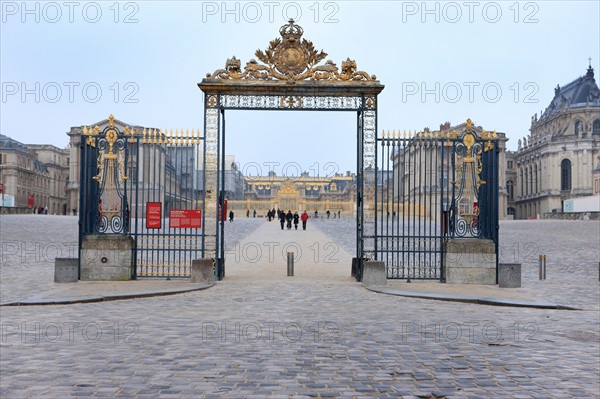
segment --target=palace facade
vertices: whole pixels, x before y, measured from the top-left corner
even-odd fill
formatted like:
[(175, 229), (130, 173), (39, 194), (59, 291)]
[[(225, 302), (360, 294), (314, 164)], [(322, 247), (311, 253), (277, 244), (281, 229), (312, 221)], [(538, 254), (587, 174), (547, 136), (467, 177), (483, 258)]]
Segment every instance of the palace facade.
[(593, 195), (593, 170), (600, 168), (600, 91), (594, 77), (594, 71), (591, 64), (584, 75), (563, 86), (556, 86), (554, 98), (539, 118), (536, 113), (531, 120), (530, 134), (518, 142), (518, 150), (514, 156), (516, 172), (516, 183), (514, 187), (514, 209), (518, 219), (545, 217), (553, 213), (563, 213), (565, 200), (589, 196)]
[(59, 215), (68, 214), (66, 190), (69, 177), (68, 169), (70, 161), (68, 150), (59, 148), (52, 145), (38, 145), (24, 144), (7, 136), (0, 134), (0, 186), (3, 212), (32, 212), (33, 207), (47, 209), (48, 214)]
[(336, 173), (333, 177), (311, 177), (308, 172), (304, 172), (298, 177), (277, 176), (274, 171), (267, 176), (259, 177), (245, 177), (244, 199), (240, 201), (228, 201), (228, 207), (243, 214), (249, 212), (252, 216), (256, 210), (258, 216), (264, 216), (269, 210), (276, 209), (296, 211), (301, 212), (306, 211), (312, 214), (316, 211), (324, 217), (328, 209), (331, 213), (337, 213), (345, 215), (352, 215), (354, 211), (355, 191), (355, 174), (348, 172), (344, 175)]

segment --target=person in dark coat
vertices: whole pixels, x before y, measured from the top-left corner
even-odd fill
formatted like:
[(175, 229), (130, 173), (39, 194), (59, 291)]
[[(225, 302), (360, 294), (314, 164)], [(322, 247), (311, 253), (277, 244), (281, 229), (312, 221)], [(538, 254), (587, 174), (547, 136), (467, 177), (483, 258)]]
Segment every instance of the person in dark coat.
[(282, 211), (278, 213), (282, 231), (284, 228), (285, 223), (286, 219), (286, 216), (284, 212)]
[(287, 229), (290, 230), (292, 226), (293, 215), (291, 212), (291, 210), (288, 210), (288, 212), (285, 216), (285, 218), (287, 222)]
[(232, 222), (233, 222), (234, 218), (234, 213), (235, 212), (231, 211), (229, 213), (229, 221)]
[(297, 212), (297, 210), (293, 215), (293, 221), (295, 230), (297, 230), (300, 217), (299, 216)]

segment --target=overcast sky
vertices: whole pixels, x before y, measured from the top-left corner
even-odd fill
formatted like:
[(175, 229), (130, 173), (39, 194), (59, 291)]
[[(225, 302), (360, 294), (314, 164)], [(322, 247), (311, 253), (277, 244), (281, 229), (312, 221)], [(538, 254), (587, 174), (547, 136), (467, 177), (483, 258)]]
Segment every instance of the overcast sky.
[[(224, 67), (226, 59), (234, 55), (245, 65), (257, 49), (267, 49), (269, 41), (279, 36), (279, 27), (292, 17), (304, 28), (304, 37), (329, 54), (327, 58), (339, 65), (348, 57), (357, 61), (358, 69), (376, 75), (385, 88), (379, 97), (379, 130), (437, 129), (445, 120), (457, 125), (469, 118), (486, 129), (507, 133), (510, 149), (516, 149), (518, 139), (527, 135), (532, 115), (546, 108), (552, 98), (557, 84), (563, 85), (586, 73), (590, 56), (598, 77), (600, 54), (600, 1), (462, 1), (452, 2), (300, 1), (212, 2), (174, 1), (40, 2), (2, 1), (1, 48), (1, 72), (2, 92), (0, 132), (24, 143), (49, 143), (64, 148), (69, 141), (65, 133), (73, 126), (91, 125), (113, 114), (124, 123), (164, 128), (203, 128), (203, 96), (197, 85), (207, 73)], [(356, 117), (353, 113), (232, 111), (227, 114), (227, 154), (234, 154), (241, 165), (296, 162), (305, 170), (320, 170), (320, 176), (332, 172), (332, 162), (340, 172), (356, 169)]]

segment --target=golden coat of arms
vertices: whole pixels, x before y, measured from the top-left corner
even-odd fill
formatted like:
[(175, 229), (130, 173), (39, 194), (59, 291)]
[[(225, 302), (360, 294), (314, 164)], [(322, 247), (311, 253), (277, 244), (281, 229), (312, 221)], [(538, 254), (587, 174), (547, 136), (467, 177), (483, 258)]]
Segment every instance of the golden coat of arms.
[(253, 59), (246, 63), (243, 71), (241, 67), (241, 61), (235, 57), (228, 59), (224, 69), (219, 69), (211, 74), (207, 74), (207, 79), (244, 80), (281, 80), (292, 82), (306, 79), (317, 80), (344, 81), (376, 81), (376, 77), (365, 72), (356, 70), (356, 61), (349, 59), (343, 61), (341, 70), (330, 60), (320, 65), (319, 64), (328, 54), (324, 52), (316, 50), (312, 42), (302, 38), (304, 30), (291, 19), (287, 24), (282, 26), (279, 31), (281, 38), (276, 38), (269, 43), (269, 47), (265, 50), (256, 50), (255, 55), (262, 64)]

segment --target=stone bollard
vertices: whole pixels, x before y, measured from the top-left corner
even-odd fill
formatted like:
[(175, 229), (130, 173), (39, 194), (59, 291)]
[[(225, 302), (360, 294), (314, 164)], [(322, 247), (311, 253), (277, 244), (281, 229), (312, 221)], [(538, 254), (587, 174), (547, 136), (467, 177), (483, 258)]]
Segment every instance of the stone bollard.
[(79, 281), (78, 258), (55, 258), (55, 266), (54, 283), (71, 283)]
[(546, 255), (539, 255), (539, 280), (546, 280)]
[(500, 263), (499, 266), (498, 280), (498, 284), (500, 288), (521, 288), (521, 263)]
[(294, 276), (294, 253), (292, 252), (287, 252), (287, 276)]
[(192, 260), (191, 276), (191, 283), (204, 283), (211, 284), (215, 282), (214, 260), (210, 258), (204, 258), (200, 259)]
[(363, 280), (363, 284), (368, 287), (371, 286), (381, 286), (386, 285), (387, 279), (385, 264), (383, 261), (364, 261)]
[(356, 277), (357, 273), (357, 262), (358, 258), (357, 257), (353, 257), (352, 259), (351, 270), (351, 277)]

